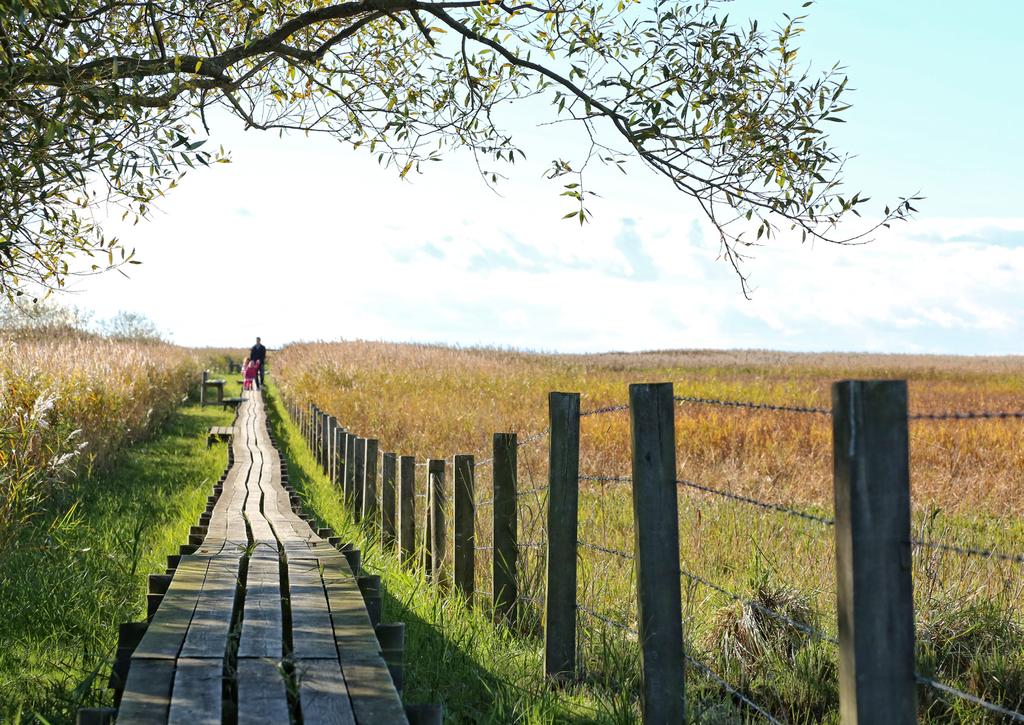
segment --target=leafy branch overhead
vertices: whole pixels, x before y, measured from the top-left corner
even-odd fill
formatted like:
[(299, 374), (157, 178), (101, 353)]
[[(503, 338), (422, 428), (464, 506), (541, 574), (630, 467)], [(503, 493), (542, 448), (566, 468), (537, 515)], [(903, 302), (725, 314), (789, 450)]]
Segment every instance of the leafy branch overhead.
[(465, 0), (355, 0), (342, 3), (230, 0), (0, 0), (0, 290), (13, 297), (33, 284), (59, 288), (85, 256), (96, 271), (134, 260), (116, 239), (105, 238), (94, 217), (100, 207), (118, 206), (126, 217), (140, 219), (188, 168), (226, 160), (223, 152), (201, 149), (206, 110), (223, 105), (252, 128), (323, 132), (370, 151), (405, 175), (454, 148), (470, 149), (489, 181), (498, 177), (484, 165), (513, 163), (525, 153), (494, 116), (509, 100), (540, 96), (553, 103), (550, 120), (577, 123), (589, 149), (583, 158), (552, 162), (550, 177), (569, 177), (563, 192), (576, 205), (569, 217), (586, 220), (583, 172), (595, 160), (623, 168), (627, 159), (638, 158), (697, 203), (720, 232), (723, 254), (742, 275), (743, 249), (790, 227), (809, 237), (840, 243), (854, 242), (914, 210), (905, 198), (854, 234), (838, 230), (839, 220), (858, 213), (866, 197), (839, 194), (844, 158), (828, 141), (827, 125), (842, 120), (846, 80), (838, 66), (816, 76), (798, 68), (796, 43), (804, 18), (788, 16), (776, 30), (732, 26), (714, 2), (570, 0), (484, 2)]

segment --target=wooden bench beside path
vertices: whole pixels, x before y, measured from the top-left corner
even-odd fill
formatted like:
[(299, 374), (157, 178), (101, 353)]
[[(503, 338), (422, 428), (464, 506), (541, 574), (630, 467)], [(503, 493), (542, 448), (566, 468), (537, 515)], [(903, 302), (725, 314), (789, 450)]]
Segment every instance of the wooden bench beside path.
[(402, 625), (379, 625), (379, 577), (360, 577), (358, 552), (342, 546), (328, 529), (313, 530), (287, 480), (286, 469), (268, 431), (261, 392), (247, 390), (230, 434), (229, 466), (181, 554), (168, 557), (168, 574), (151, 576), (150, 622), (122, 625), (117, 661), (110, 679), (118, 709), (87, 708), (79, 712), (79, 723), (185, 723), (192, 724), (301, 722), (305, 725), (361, 725), (365, 723), (440, 723), (440, 707), (404, 708), (400, 698)]

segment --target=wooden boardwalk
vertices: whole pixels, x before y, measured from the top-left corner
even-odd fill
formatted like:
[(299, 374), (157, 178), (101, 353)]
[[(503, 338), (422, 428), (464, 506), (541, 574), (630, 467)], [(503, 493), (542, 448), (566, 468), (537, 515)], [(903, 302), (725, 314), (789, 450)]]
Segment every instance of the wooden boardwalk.
[(116, 719), (119, 725), (142, 723), (264, 723), (347, 724), (408, 722), (357, 579), (346, 555), (322, 537), (293, 509), (292, 496), (282, 478), (282, 462), (267, 429), (264, 405), (260, 391), (247, 391), (239, 408), (231, 442), (230, 464), (218, 496), (192, 538), (177, 562), (156, 611), (131, 654)]

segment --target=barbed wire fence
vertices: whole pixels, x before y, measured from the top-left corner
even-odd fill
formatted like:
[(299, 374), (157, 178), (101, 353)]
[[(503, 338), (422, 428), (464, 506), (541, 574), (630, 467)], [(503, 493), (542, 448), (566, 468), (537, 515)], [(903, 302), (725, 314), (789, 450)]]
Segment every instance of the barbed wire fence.
[[(614, 643), (625, 662), (633, 652), (635, 667), (639, 667), (638, 651), (643, 645), (636, 594), (638, 557), (630, 522), (608, 515), (611, 508), (591, 505), (612, 494), (619, 505), (632, 493), (632, 477), (617, 472), (595, 471), (577, 475), (580, 490), (578, 534), (575, 540), (579, 581), (574, 609), (581, 634), (577, 645), (580, 675), (606, 682), (623, 682), (624, 672), (608, 672), (608, 630), (615, 633)], [(792, 607), (764, 595), (757, 587), (738, 586), (734, 576), (715, 581), (715, 552), (688, 564), (684, 549), (679, 568), (681, 587), (688, 594), (679, 616), (687, 621), (687, 649), (679, 654), (691, 669), (748, 715), (772, 722), (785, 722), (791, 714), (776, 701), (760, 701), (740, 667), (718, 648), (708, 644), (708, 632), (701, 633), (692, 610), (709, 602), (719, 611), (737, 607), (741, 618), (766, 620), (788, 633), (789, 641), (816, 641), (833, 650), (840, 645), (837, 621), (821, 622), (812, 608)], [(549, 532), (546, 506), (550, 490), (543, 443), (554, 445), (550, 428), (517, 439), (518, 473), (515, 511), (518, 545), (516, 602), (519, 608), (519, 623), (527, 633), (541, 634), (541, 622), (551, 611), (544, 584)], [(777, 520), (783, 522), (755, 532), (761, 536), (797, 530), (824, 538), (830, 548), (838, 526), (835, 513), (740, 493), (728, 485), (690, 480), (677, 474), (673, 481), (684, 510), (696, 510), (698, 529), (709, 530), (700, 517), (710, 501), (751, 511), (743, 521)], [(970, 687), (941, 679), (945, 672), (913, 668), (913, 680), (930, 710), (947, 712), (956, 707), (972, 706), (1008, 721), (1024, 722), (1024, 701), (1011, 701), (1013, 694), (979, 682), (979, 672), (973, 672)], [(474, 550), (477, 601), (491, 605), (495, 600), (492, 567), (495, 555), (493, 517), (487, 514), (495, 505), (494, 456), (484, 453), (475, 465)], [(943, 540), (930, 531), (907, 537), (903, 544), (911, 549), (915, 581), (929, 561), (956, 557), (1011, 569), (999, 571), (1005, 582), (1020, 577), (1024, 555), (998, 546)], [(830, 408), (679, 395), (672, 398), (677, 407), (702, 406), (810, 416), (829, 421), (834, 414)], [(946, 411), (905, 413), (904, 422), (1024, 420), (1024, 411)], [(321, 446), (322, 413), (290, 407), (315, 450)], [(633, 411), (628, 404), (614, 404), (578, 412), (577, 420)], [(1009, 614), (1015, 625), (1024, 633), (1017, 595), (1017, 610)], [(446, 498), (446, 519), (454, 519), (454, 495)], [(425, 485), (414, 493), (418, 501), (429, 501)], [(704, 644), (693, 643), (691, 631), (704, 636)], [(759, 538), (751, 531), (746, 538), (757, 548)], [(801, 537), (797, 547), (809, 547)]]

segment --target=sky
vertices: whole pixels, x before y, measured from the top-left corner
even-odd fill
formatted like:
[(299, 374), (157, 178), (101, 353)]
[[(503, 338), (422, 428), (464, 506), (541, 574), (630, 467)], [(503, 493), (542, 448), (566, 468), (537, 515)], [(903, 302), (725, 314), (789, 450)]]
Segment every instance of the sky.
[[(871, 194), (875, 214), (885, 202), (920, 192), (925, 198), (915, 219), (876, 236), (871, 245), (841, 248), (782, 237), (759, 249), (746, 266), (754, 290), (747, 300), (731, 267), (720, 258), (717, 236), (690, 202), (636, 163), (627, 176), (603, 171), (591, 179), (602, 196), (589, 204), (594, 219), (583, 227), (560, 218), (568, 209), (557, 183), (542, 179), (549, 161), (574, 144), (565, 129), (536, 126), (537, 107), (513, 111), (510, 121), (529, 157), (495, 193), (481, 181), (469, 156), (456, 154), (403, 181), (368, 155), (324, 138), (286, 137), (244, 130), (232, 117), (213, 118), (211, 141), (231, 151), (232, 163), (193, 173), (160, 204), (152, 219), (135, 226), (109, 223), (144, 262), (125, 271), (76, 280), (63, 300), (108, 318), (120, 310), (142, 312), (179, 345), (248, 346), (257, 334), (272, 348), (297, 340), (372, 339), (498, 346), (569, 352), (679, 348), (767, 348), (780, 350), (1024, 354), (1024, 183), (1024, 102), (1017, 88), (1024, 64), (1017, 50), (1024, 3), (984, 0), (975, 3), (824, 0), (810, 9), (799, 58), (817, 69), (841, 61), (851, 78), (853, 108), (832, 135), (838, 146), (854, 155), (847, 174), (848, 186)], [(763, 25), (801, 10), (799, 2), (741, 0), (726, 6), (734, 18), (757, 17)]]

